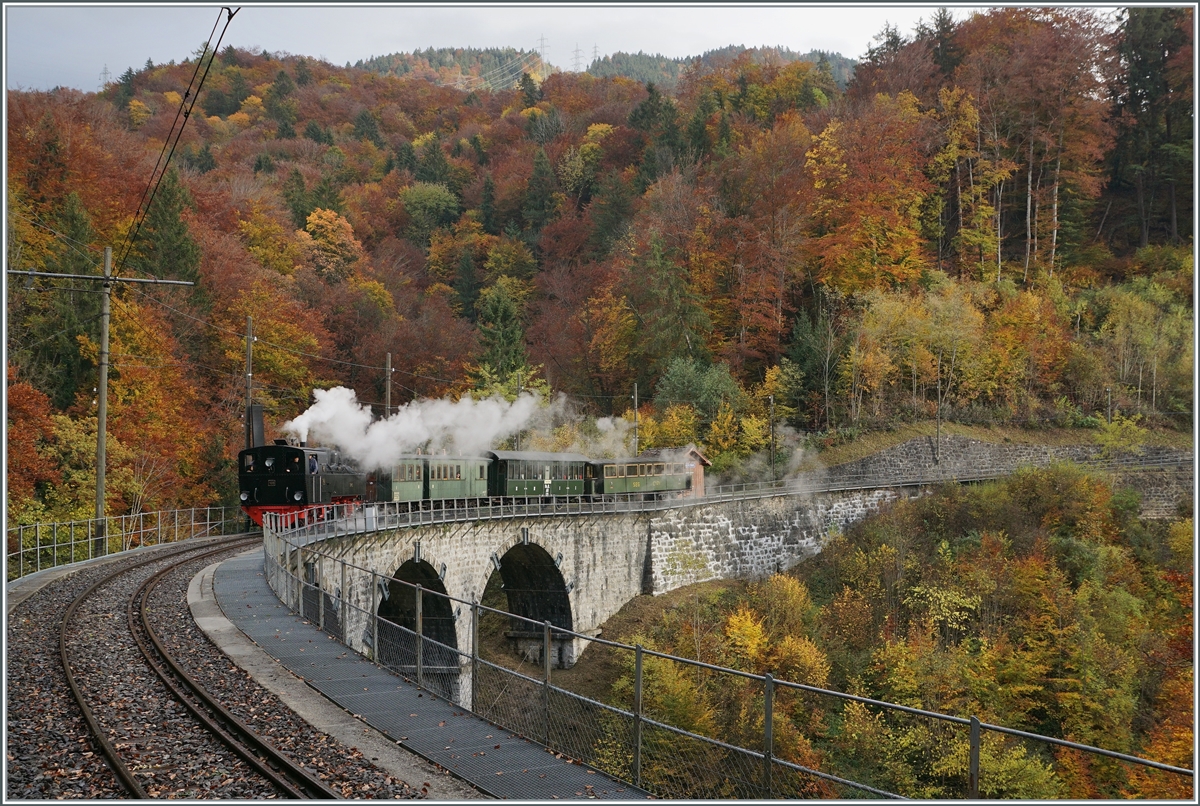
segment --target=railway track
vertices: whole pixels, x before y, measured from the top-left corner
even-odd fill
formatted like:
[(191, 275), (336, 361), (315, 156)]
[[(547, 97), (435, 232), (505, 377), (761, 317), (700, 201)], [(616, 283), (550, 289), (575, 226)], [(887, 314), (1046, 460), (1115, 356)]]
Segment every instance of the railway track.
[(311, 728), (229, 662), (198, 630), (186, 605), (186, 583), (205, 565), (258, 541), (245, 536), (144, 555), (101, 567), (89, 567), (48, 586), (14, 609), (8, 623), (9, 671), (6, 798), (273, 798), (338, 799), (364, 797), (413, 798), (421, 794), (368, 763), (360, 753)]

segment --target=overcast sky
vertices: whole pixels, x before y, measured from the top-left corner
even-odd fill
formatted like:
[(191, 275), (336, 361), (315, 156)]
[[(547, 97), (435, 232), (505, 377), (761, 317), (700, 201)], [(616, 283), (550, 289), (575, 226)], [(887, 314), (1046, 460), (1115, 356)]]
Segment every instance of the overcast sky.
[[(391, 53), (451, 46), (536, 48), (544, 36), (546, 61), (564, 70), (574, 69), (576, 48), (584, 70), (595, 52), (602, 56), (618, 51), (656, 53), (672, 57), (694, 56), (726, 45), (783, 46), (798, 52), (820, 49), (859, 59), (887, 22), (910, 35), (920, 19), (930, 19), (938, 6), (890, 4), (865, 5), (743, 4), (736, 5), (594, 4), (493, 4), (489, 6), (441, 3), (340, 6), (266, 4), (241, 6), (225, 33), (222, 45), (323, 58), (336, 65)], [(141, 69), (148, 58), (157, 63), (186, 60), (212, 33), (221, 6), (213, 5), (4, 4), (5, 84), (8, 89), (45, 90), (59, 85), (95, 92), (107, 67), (111, 81), (128, 68)], [(955, 18), (965, 18), (975, 6), (951, 6)]]

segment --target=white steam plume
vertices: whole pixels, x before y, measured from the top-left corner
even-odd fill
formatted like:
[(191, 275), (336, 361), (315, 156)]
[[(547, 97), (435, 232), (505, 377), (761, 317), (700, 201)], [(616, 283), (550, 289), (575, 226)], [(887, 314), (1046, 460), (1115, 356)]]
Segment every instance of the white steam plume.
[(457, 401), (438, 399), (413, 401), (401, 407), (387, 419), (373, 422), (369, 406), (358, 403), (355, 391), (341, 386), (327, 390), (314, 390), (315, 405), (281, 427), (301, 441), (335, 445), (368, 469), (389, 467), (402, 454), (415, 453), (418, 448), (431, 452), (465, 455), (479, 455), (491, 449), (498, 442), (528, 427), (539, 407), (539, 398), (526, 393), (511, 403), (497, 397), (479, 400), (466, 396)]

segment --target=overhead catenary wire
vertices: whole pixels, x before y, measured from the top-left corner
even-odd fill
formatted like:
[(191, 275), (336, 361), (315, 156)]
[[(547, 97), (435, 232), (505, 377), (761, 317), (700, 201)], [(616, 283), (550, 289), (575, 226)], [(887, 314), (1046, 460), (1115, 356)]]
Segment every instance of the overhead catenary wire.
[[(14, 218), (18, 218), (28, 222), (34, 226), (39, 227), (53, 234), (59, 239), (65, 242), (78, 254), (89, 259), (94, 259), (94, 256), (83, 251), (78, 247), (97, 253), (103, 252), (101, 248), (78, 241), (53, 227), (38, 220), (10, 210), (8, 215)], [(99, 262), (94, 262), (93, 267), (98, 266)]]
[[(343, 366), (369, 370), (386, 371), (386, 367), (359, 363), (307, 352), (271, 342), (256, 336), (253, 342), (290, 354), (322, 361)], [(189, 319), (219, 332), (241, 339), (245, 336), (244, 332), (223, 327), (175, 308), (139, 289), (131, 289), (136, 293), (146, 298), (150, 301), (182, 317)], [(393, 371), (418, 379), (439, 383), (454, 384), (457, 380), (424, 375), (393, 367)]]
[[(254, 340), (255, 344), (270, 347), (289, 354), (321, 361), (342, 366), (373, 371), (386, 372), (387, 367), (366, 364), (318, 355), (271, 342), (256, 336)], [(133, 292), (170, 311), (219, 332), (239, 338), (244, 338), (245, 334), (213, 323), (194, 316), (171, 306), (155, 298), (143, 290), (134, 288)], [(440, 378), (407, 371), (393, 366), (392, 371), (415, 379), (444, 384), (458, 384), (461, 379)], [(571, 393), (569, 397), (596, 400), (624, 400), (629, 396), (625, 394), (602, 395), (579, 393)], [(668, 405), (680, 403), (699, 405), (701, 400), (669, 398), (661, 401)], [(396, 383), (398, 387), (415, 395), (419, 394), (418, 390)], [(231, 373), (239, 377), (241, 373)]]
[[(225, 25), (217, 42), (207, 60), (207, 64), (194, 93), (191, 89), (202, 66), (205, 62), (204, 53), (199, 57), (189, 85), (182, 99), (171, 128), (165, 140), (157, 162), (139, 204), (135, 226), (127, 236), (123, 247), (123, 251), (113, 270), (113, 275), (118, 276), (125, 263), (156, 196), (187, 122), (190, 117), (214, 60), (219, 52), (223, 38), (234, 15), (240, 10), (223, 6), (205, 44), (206, 53), (223, 11), (227, 15)], [(171, 131), (175, 133), (174, 141), (171, 141)], [(178, 133), (174, 128), (179, 123)], [(170, 143), (170, 152), (165, 151)], [(149, 190), (153, 183), (153, 191)], [(182, 115), (183, 121), (179, 124)]]

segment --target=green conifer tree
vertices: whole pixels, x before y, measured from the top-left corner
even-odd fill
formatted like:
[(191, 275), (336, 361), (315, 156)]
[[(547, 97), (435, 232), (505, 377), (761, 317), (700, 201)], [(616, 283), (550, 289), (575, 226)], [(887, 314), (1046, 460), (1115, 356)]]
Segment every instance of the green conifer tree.
[(553, 216), (556, 210), (556, 201), (554, 197), (555, 179), (553, 168), (544, 149), (539, 148), (535, 155), (532, 174), (529, 180), (522, 213), (528, 227), (535, 232), (540, 231)]

